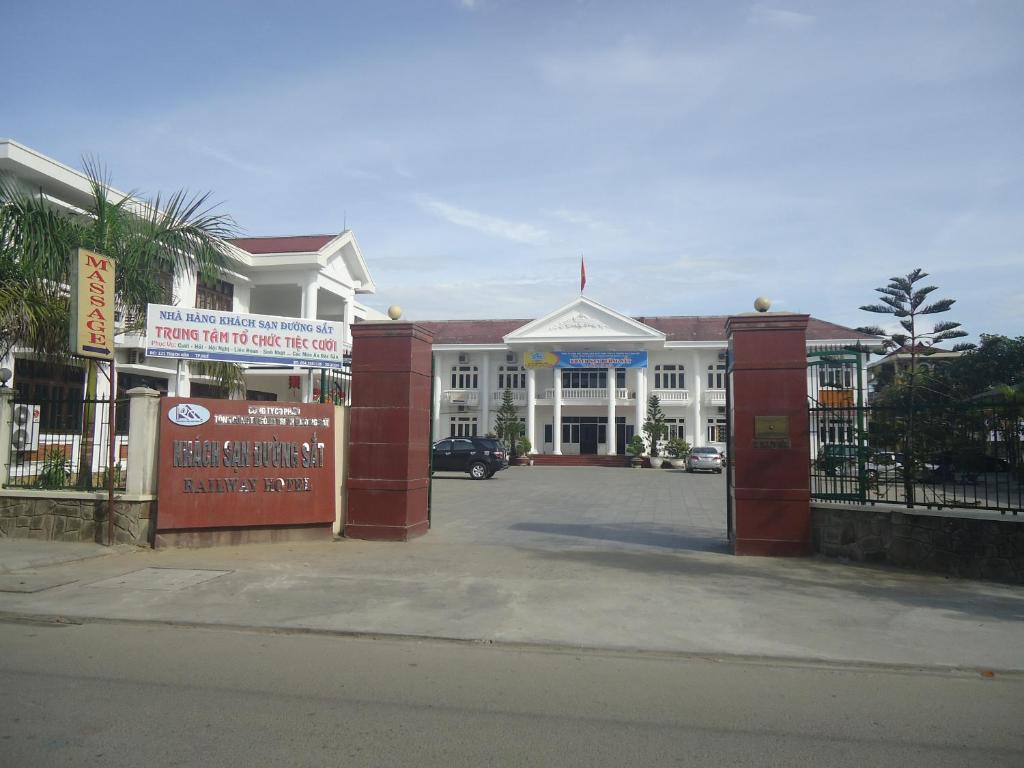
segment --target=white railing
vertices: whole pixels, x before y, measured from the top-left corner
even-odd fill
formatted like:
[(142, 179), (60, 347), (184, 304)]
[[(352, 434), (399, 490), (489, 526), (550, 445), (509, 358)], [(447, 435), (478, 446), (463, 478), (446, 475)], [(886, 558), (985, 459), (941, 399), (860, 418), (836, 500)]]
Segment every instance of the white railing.
[(629, 392), (627, 388), (616, 388), (616, 399), (623, 400), (630, 399)]
[(722, 406), (726, 405), (726, 394), (724, 389), (710, 389), (706, 391), (706, 402), (713, 405), (718, 405)]
[[(608, 396), (608, 392), (607, 388), (562, 388), (561, 395), (563, 402), (567, 401), (590, 400), (600, 400), (607, 401)], [(553, 400), (555, 395), (555, 391), (552, 387), (544, 390), (544, 398)], [(624, 394), (626, 390), (617, 390), (617, 397), (619, 392)]]
[(661, 403), (668, 405), (686, 405), (690, 403), (690, 395), (688, 390), (682, 389), (654, 389), (653, 394), (657, 396)]
[(449, 389), (444, 391), (444, 398), (446, 402), (461, 405), (475, 406), (479, 404), (479, 390), (454, 389)]
[[(512, 400), (515, 405), (524, 405), (526, 402), (526, 394), (524, 390), (510, 390), (512, 395)], [(503, 401), (504, 391), (506, 390), (495, 390), (497, 391), (492, 391), (490, 396), (492, 402), (500, 403)]]

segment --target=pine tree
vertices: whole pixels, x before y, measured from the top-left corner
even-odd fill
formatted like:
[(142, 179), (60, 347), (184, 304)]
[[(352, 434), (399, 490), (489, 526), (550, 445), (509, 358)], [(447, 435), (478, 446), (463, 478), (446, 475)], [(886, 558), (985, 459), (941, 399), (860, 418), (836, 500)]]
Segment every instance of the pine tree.
[(655, 395), (651, 395), (648, 401), (647, 419), (644, 423), (642, 428), (650, 447), (650, 456), (658, 457), (658, 441), (666, 437), (668, 433), (665, 415), (661, 407), (659, 398)]
[(503, 442), (510, 453), (516, 453), (518, 439), (522, 431), (522, 427), (511, 389), (506, 387), (502, 395), (502, 401), (496, 416), (495, 430), (497, 435)]

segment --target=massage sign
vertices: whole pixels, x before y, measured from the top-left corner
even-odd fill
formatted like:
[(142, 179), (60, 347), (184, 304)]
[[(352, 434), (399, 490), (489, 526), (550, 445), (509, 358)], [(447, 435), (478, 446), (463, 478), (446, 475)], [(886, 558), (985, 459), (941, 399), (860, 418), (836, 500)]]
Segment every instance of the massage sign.
[(78, 249), (72, 253), (71, 268), (70, 346), (74, 355), (97, 359), (112, 360), (114, 356), (115, 262), (110, 258), (85, 249)]
[(313, 403), (281, 403), (192, 398), (162, 398), (161, 403), (157, 527), (159, 532), (217, 528), (329, 525), (335, 520), (334, 410), (332, 405)]

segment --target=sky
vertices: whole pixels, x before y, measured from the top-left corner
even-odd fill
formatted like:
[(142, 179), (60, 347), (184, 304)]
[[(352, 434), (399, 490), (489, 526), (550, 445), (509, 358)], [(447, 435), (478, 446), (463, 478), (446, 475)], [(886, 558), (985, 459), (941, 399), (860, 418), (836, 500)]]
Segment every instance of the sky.
[(781, 0), (774, 2), (483, 0), (117, 3), (3, 0), (1, 134), (77, 168), (87, 156), (101, 161), (118, 189), (149, 194), (184, 189), (211, 193), (246, 235), (312, 234), (354, 230), (378, 289), (364, 301), (379, 310), (399, 303), (407, 319), (530, 318), (546, 314), (578, 296), (581, 254), (586, 260), (588, 296), (625, 314), (726, 314), (749, 311), (759, 294), (772, 298), (774, 310), (803, 312), (853, 327), (888, 319), (859, 311), (891, 277), (923, 267), (955, 307), (939, 319), (960, 321), (969, 333), (1024, 334), (1024, 3), (1019, 0)]

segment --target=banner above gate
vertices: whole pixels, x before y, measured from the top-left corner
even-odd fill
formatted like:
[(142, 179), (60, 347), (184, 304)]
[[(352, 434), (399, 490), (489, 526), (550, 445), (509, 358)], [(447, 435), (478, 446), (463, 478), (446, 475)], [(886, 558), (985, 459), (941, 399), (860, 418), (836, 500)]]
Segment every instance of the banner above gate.
[(525, 357), (525, 364), (527, 368), (549, 368), (553, 367), (575, 369), (630, 368), (648, 368), (648, 353), (644, 351), (634, 352), (593, 352), (589, 351), (571, 352), (562, 352), (528, 352)]
[(343, 324), (336, 322), (187, 308), (150, 304), (147, 313), (146, 356), (246, 363), (265, 363), (320, 368), (341, 368), (347, 347), (343, 342)]

